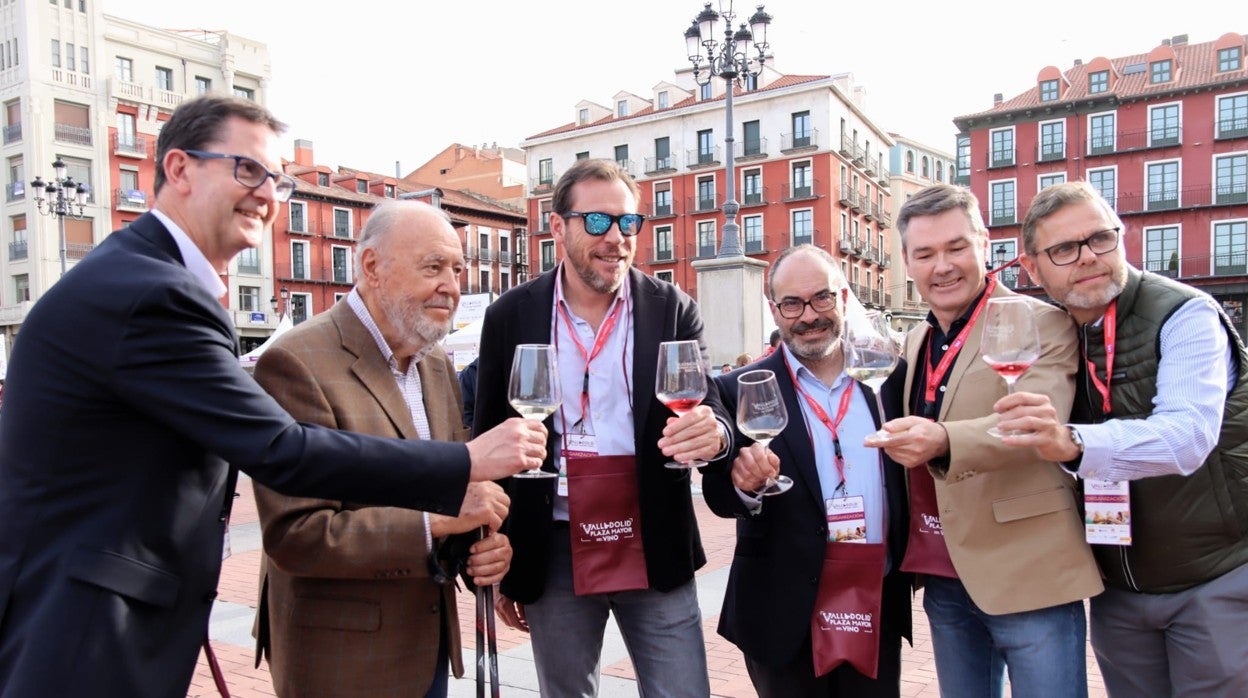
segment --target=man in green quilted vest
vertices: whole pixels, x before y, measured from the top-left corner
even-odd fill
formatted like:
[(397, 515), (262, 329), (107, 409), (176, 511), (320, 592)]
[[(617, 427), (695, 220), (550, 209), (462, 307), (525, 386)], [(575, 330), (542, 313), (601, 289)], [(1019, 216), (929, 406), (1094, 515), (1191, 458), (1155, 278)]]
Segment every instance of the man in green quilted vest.
[(1037, 194), (1023, 223), (1024, 268), (1079, 324), (1081, 355), (1076, 398), (1069, 424), (1059, 420), (1046, 395), (1021, 393), (1001, 399), (996, 406), (1007, 445), (1033, 448), (1078, 476), (1083, 487), (1086, 531), (1106, 581), (1106, 591), (1091, 601), (1091, 640), (1110, 696), (1180, 695), (1248, 696), (1248, 643), (1242, 639), (1248, 615), (1248, 355), (1238, 333), (1214, 298), (1190, 286), (1128, 265), (1121, 239), (1124, 225), (1105, 200), (1085, 181), (1050, 186)]

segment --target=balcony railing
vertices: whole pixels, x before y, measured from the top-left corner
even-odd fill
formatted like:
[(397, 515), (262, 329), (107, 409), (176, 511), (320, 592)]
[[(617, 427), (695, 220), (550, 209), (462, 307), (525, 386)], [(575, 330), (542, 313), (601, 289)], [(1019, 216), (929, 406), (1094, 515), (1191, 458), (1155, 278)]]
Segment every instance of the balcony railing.
[(694, 148), (687, 151), (687, 167), (694, 169), (716, 165), (720, 164), (720, 156), (721, 148), (717, 144), (709, 149)]
[(148, 202), (149, 198), (146, 192), (136, 189), (128, 189), (118, 188), (114, 190), (114, 201), (115, 205), (119, 210), (142, 211), (148, 210), (149, 206)]
[(55, 140), (61, 142), (88, 146), (92, 145), (92, 133), (89, 128), (79, 127), (61, 123), (56, 123), (54, 128)]
[[(1215, 138), (1219, 140), (1226, 139), (1248, 137), (1248, 116), (1235, 118), (1219, 120), (1217, 124), (1217, 133)], [(8, 142), (7, 131), (6, 132), (6, 143)]]
[(550, 176), (541, 176), (530, 180), (530, 190), (534, 193), (551, 191), (557, 178), (553, 174)]
[(810, 229), (791, 231), (790, 238), (793, 246), (804, 244), (815, 244), (815, 241), (820, 237), (817, 229), (812, 228)]
[(1042, 144), (1039, 148), (1037, 157), (1039, 162), (1047, 162), (1065, 159), (1065, 140), (1060, 141)]
[(838, 151), (844, 158), (852, 158), (856, 149), (856, 145), (850, 135), (842, 134)]
[(675, 170), (674, 158), (670, 154), (663, 157), (652, 156), (645, 158), (645, 174), (649, 175), (661, 172), (666, 172)]
[(3, 127), (3, 143), (7, 144), (19, 141), (22, 139), (22, 123), (17, 123), (15, 124), (7, 125)]
[(1170, 187), (1145, 193), (1135, 192), (1118, 192), (1115, 210), (1121, 215), (1144, 213), (1154, 211), (1160, 211), (1228, 205), (1240, 205), (1248, 201), (1248, 188), (1240, 184), (1229, 185), (1200, 185), (1184, 187)]
[(289, 219), (287, 232), (294, 234), (311, 236), (317, 234), (319, 230), (318, 220), (302, 219)]
[(994, 168), (1009, 167), (1014, 165), (1016, 160), (1013, 148), (1007, 150), (1001, 150), (993, 151), (987, 154), (987, 164), (988, 168)]
[(878, 168), (877, 183), (881, 186), (888, 186), (891, 179), (891, 174), (887, 167), (882, 164), (880, 164)]
[(1214, 203), (1221, 205), (1231, 205), (1248, 203), (1248, 183), (1242, 182), (1235, 184), (1230, 184), (1216, 185)]
[(768, 194), (769, 188), (765, 186), (759, 191), (746, 192), (741, 195), (740, 205), (743, 207), (767, 205), (770, 201)]
[(696, 196), (688, 197), (686, 209), (692, 213), (710, 212), (717, 209), (716, 200), (712, 194), (710, 197), (702, 196)]
[(114, 144), (114, 153), (120, 156), (126, 156), (142, 158), (146, 158), (148, 151), (146, 138), (132, 134), (126, 134), (116, 133), (113, 138)]
[(1017, 215), (1014, 209), (994, 208), (989, 211), (984, 211), (984, 216), (990, 226), (1014, 225), (1017, 221)]
[[(25, 198), (25, 182), (20, 180), (9, 183), (6, 188), (6, 201), (12, 201), (19, 200)], [(41, 192), (36, 195), (42, 195)]]
[[(1177, 255), (1169, 259), (1151, 259), (1145, 261), (1145, 270), (1172, 278), (1177, 278), (1179, 275), (1179, 267), (1180, 261)], [(1239, 255), (1239, 267), (1244, 267), (1244, 259), (1243, 255)], [(1222, 257), (1233, 257), (1236, 255), (1224, 255)]]
[(643, 211), (647, 218), (651, 219), (671, 217), (679, 214), (678, 207), (670, 201), (662, 204), (652, 203), (648, 203), (644, 206)]
[(28, 241), (17, 241), (9, 243), (9, 261), (24, 259), (28, 257)]
[(811, 180), (807, 183), (798, 185), (788, 184), (782, 185), (782, 199), (787, 202), (816, 199), (819, 188), (819, 180)]
[(1181, 142), (1181, 126), (1167, 126), (1150, 129), (1149, 134), (1149, 145), (1152, 147), (1167, 147), (1179, 145)]
[(804, 132), (790, 133), (781, 133), (781, 152), (788, 152), (796, 150), (811, 149), (818, 148), (818, 129), (810, 129)]
[(741, 159), (760, 158), (768, 156), (767, 138), (760, 138), (755, 140), (737, 142), (734, 146), (734, 154), (736, 158)]
[(68, 242), (66, 245), (66, 257), (69, 259), (82, 259), (95, 248), (95, 244)]

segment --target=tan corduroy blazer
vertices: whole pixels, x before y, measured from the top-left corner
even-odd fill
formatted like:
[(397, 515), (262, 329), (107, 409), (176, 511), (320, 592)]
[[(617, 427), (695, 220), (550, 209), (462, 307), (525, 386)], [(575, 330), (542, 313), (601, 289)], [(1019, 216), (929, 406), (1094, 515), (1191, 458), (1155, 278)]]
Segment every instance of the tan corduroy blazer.
[[(424, 696), (433, 678), (441, 628), (446, 627), (455, 676), (463, 673), (454, 588), (433, 583), (428, 571), (423, 513), (399, 508), (361, 506), (339, 501), (287, 497), (256, 484), (255, 491), (264, 537), (260, 600), (256, 622), (257, 652), (267, 651), (276, 694), (293, 698), (332, 697)], [(298, 420), (368, 434), (413, 439), (420, 438), (394, 378), (372, 337), (345, 301), (284, 334), (258, 361), (254, 377)], [(418, 364), (431, 437), (436, 440), (464, 440), (460, 391), (452, 364), (437, 347)]]
[[(1059, 464), (1041, 460), (1034, 450), (1008, 447), (986, 431), (998, 421), (992, 405), (1006, 393), (1005, 383), (979, 356), (983, 325), (982, 315), (952, 366), (938, 419), (949, 435), (950, 465), (947, 474), (933, 470), (943, 532), (953, 564), (972, 599), (984, 612), (995, 615), (1045, 608), (1094, 596), (1103, 590), (1100, 574), (1087, 544), (1076, 500), (1075, 481)], [(1049, 395), (1062, 420), (1067, 420), (1072, 403), (1078, 350), (1074, 323), (1063, 311), (1032, 298), (1042, 345), (1042, 357), (1017, 381), (1016, 390)], [(921, 354), (928, 326), (924, 322), (909, 333), (906, 340), (906, 395), (910, 395), (923, 358)], [(1003, 285), (997, 285), (992, 297), (1016, 295)], [(914, 403), (907, 399), (907, 414)]]

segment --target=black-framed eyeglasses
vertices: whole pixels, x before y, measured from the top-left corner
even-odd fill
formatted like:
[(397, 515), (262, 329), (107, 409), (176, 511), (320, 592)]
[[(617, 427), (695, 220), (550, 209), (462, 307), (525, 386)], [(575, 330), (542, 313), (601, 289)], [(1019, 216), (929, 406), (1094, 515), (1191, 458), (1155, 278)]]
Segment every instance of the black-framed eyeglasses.
[(631, 213), (616, 215), (600, 212), (582, 212), (570, 211), (560, 214), (564, 218), (579, 218), (583, 220), (586, 232), (594, 236), (601, 236), (607, 233), (613, 223), (619, 226), (620, 234), (628, 238), (639, 233), (645, 218), (642, 214)]
[(258, 161), (250, 157), (197, 150), (184, 150), (189, 155), (198, 159), (232, 159), (234, 163), (234, 178), (241, 184), (250, 189), (256, 189), (263, 185), (267, 179), (273, 179), (275, 186), (275, 197), (277, 201), (282, 202), (288, 201), (297, 186), (294, 179), (288, 175), (270, 171)]
[(1110, 252), (1118, 248), (1120, 228), (1116, 227), (1096, 232), (1081, 240), (1065, 242), (1050, 246), (1042, 250), (1055, 266), (1065, 266), (1075, 263), (1081, 256), (1083, 246), (1087, 246), (1092, 253), (1099, 256)]
[(819, 292), (807, 300), (800, 300), (793, 298), (786, 298), (779, 301), (773, 301), (781, 316), (788, 319), (794, 319), (800, 317), (808, 304), (816, 312), (827, 312), (836, 306), (837, 300), (835, 291), (828, 290)]

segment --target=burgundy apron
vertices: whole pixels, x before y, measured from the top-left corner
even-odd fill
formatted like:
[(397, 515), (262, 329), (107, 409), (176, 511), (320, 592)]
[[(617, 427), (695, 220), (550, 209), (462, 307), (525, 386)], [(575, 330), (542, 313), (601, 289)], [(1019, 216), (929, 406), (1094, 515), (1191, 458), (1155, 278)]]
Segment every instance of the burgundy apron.
[(873, 679), (877, 677), (880, 636), (880, 615), (886, 548), (885, 544), (836, 543), (828, 542), (826, 547), (814, 613), (811, 622), (813, 661), (816, 676), (823, 676), (842, 664), (847, 663), (860, 673)]
[(924, 465), (907, 470), (910, 509), (909, 536), (906, 550), (900, 569), (905, 572), (927, 574), (956, 579), (958, 575), (952, 564), (943, 535), (933, 477)]
[(569, 456), (566, 460), (568, 479), (568, 499), (574, 591), (577, 596), (644, 589), (649, 585), (640, 525), (639, 491), (635, 458), (631, 456), (597, 456), (583, 457)]

